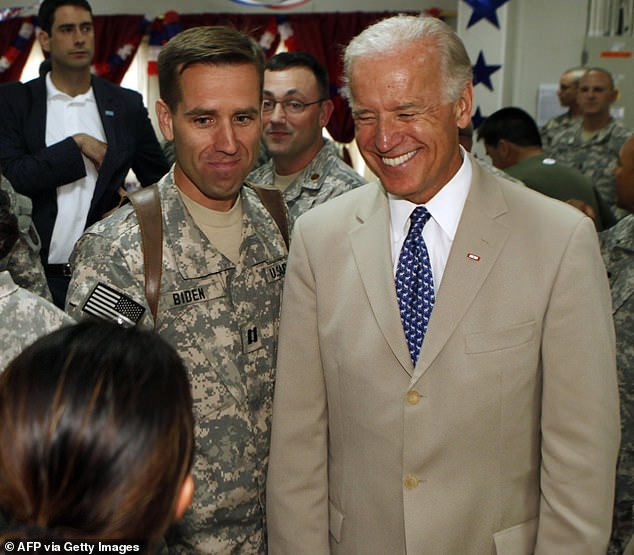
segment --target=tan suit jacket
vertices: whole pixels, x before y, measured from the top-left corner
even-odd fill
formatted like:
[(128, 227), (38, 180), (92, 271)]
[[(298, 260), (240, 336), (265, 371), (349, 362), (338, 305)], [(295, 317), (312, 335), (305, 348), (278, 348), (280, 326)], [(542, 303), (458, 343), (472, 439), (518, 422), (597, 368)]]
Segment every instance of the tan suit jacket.
[(492, 176), (473, 163), (473, 180), (440, 287), (417, 367), (412, 367), (399, 315), (391, 265), (388, 200), (378, 182), (359, 188), (305, 214), (295, 224), (283, 299), (267, 499), (270, 555), (448, 555), (605, 554), (611, 523), (615, 463), (619, 439), (619, 413), (609, 289), (592, 222), (575, 209), (518, 185)]

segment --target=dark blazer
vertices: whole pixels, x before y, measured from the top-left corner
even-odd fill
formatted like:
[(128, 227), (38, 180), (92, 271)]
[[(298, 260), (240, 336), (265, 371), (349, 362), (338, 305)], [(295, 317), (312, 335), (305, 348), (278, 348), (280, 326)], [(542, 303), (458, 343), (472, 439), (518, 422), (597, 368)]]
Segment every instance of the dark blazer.
[[(41, 77), (27, 83), (13, 82), (0, 86), (0, 167), (17, 191), (30, 197), (33, 202), (33, 220), (42, 240), (42, 259), (46, 263), (53, 228), (57, 213), (56, 188), (85, 176), (85, 165), (79, 148), (71, 137), (48, 147), (45, 142), (47, 95), (45, 79)], [(108, 145), (107, 152), (99, 174), (86, 223), (87, 228), (119, 203), (118, 190), (131, 167), (143, 187), (154, 183), (167, 172), (169, 168), (151, 124), (140, 93), (117, 86), (99, 77), (92, 77), (92, 86)]]

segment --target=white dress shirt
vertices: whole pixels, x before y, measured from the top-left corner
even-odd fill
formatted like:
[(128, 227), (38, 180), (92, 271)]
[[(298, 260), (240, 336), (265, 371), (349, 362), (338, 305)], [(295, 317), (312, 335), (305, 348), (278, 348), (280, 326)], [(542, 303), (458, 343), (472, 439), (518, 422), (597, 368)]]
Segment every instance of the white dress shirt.
[[(67, 263), (74, 246), (84, 230), (98, 175), (97, 169), (91, 160), (82, 155), (86, 169), (86, 176), (70, 183), (57, 187), (57, 215), (52, 234), (48, 260), (49, 264), (60, 264)], [(92, 88), (85, 93), (72, 97), (56, 88), (49, 72), (46, 77), (47, 95), (46, 144), (50, 146), (78, 133), (85, 133), (105, 143), (105, 135)], [(57, 162), (63, 164), (64, 160)]]
[[(434, 283), (434, 288), (437, 295), (441, 283), (443, 274), (470, 187), (472, 172), (471, 163), (464, 150), (460, 146), (463, 162), (458, 171), (449, 182), (424, 205), (431, 215), (423, 229), (423, 235), (430, 258)], [(410, 227), (410, 215), (418, 205), (407, 200), (388, 193), (391, 228), (391, 238), (393, 269), (394, 276), (396, 273), (400, 252)]]

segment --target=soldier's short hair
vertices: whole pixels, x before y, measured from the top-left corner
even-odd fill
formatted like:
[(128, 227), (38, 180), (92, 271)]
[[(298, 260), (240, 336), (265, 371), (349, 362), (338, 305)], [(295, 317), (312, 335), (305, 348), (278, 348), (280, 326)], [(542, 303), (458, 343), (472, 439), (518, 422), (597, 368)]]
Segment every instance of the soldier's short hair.
[(539, 130), (534, 120), (528, 113), (521, 109), (516, 107), (506, 107), (495, 112), (485, 119), (478, 129), (478, 140), (484, 140), (485, 144), (496, 147), (500, 140), (504, 139), (516, 145), (525, 147), (542, 146)]
[(315, 78), (317, 83), (320, 98), (326, 99), (330, 97), (330, 88), (328, 72), (322, 64), (317, 59), (307, 52), (301, 51), (293, 51), (291, 52), (281, 52), (272, 57), (266, 64), (265, 69), (271, 71), (281, 71), (289, 68), (302, 67), (311, 71)]
[(604, 74), (608, 78), (611, 89), (615, 90), (615, 85), (614, 78), (611, 72), (610, 72), (604, 68), (600, 67), (588, 67), (583, 74), (580, 79), (580, 81), (587, 75), (592, 72)]
[(86, 10), (92, 15), (92, 9), (89, 3), (85, 0), (44, 0), (40, 6), (38, 13), (38, 23), (41, 29), (50, 35), (54, 21), (56, 11), (59, 7), (66, 6), (75, 6)]
[(158, 67), (159, 89), (161, 98), (172, 111), (176, 110), (178, 104), (182, 99), (182, 92), (180, 84), (180, 76), (185, 69), (196, 64), (219, 65), (253, 65), (257, 70), (260, 86), (260, 95), (262, 89), (264, 66), (264, 57), (261, 49), (254, 39), (243, 33), (231, 28), (222, 26), (205, 26), (188, 29), (174, 36), (161, 51), (158, 58)]
[(577, 87), (581, 78), (586, 72), (587, 68), (580, 66), (576, 66), (570, 68), (566, 70), (562, 73), (562, 77), (565, 76), (570, 76), (573, 80), (573, 84)]
[(386, 53), (399, 51), (423, 40), (433, 41), (440, 56), (440, 64), (443, 75), (443, 101), (448, 102), (456, 102), (473, 77), (471, 61), (461, 40), (449, 26), (437, 18), (431, 17), (399, 15), (382, 20), (367, 28), (353, 39), (346, 48), (344, 55), (344, 95), (352, 100), (354, 91), (350, 89), (350, 77), (355, 60), (359, 58), (376, 57)]

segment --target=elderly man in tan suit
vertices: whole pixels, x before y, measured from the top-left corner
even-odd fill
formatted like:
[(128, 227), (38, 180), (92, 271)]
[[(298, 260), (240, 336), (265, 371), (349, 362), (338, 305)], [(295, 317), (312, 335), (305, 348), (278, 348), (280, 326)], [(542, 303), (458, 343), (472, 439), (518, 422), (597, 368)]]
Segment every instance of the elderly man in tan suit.
[[(619, 425), (613, 330), (608, 286), (592, 221), (573, 208), (485, 172), (459, 146), (457, 129), (469, 123), (472, 104), (471, 64), (460, 40), (447, 26), (435, 19), (397, 16), (366, 29), (347, 47), (345, 62), (358, 145), (379, 180), (344, 195), (298, 218), (291, 245), (283, 301), (267, 499), (270, 555), (502, 555), (605, 554), (609, 536)], [(417, 295), (429, 301), (414, 325), (407, 310), (419, 307)], [(431, 214), (420, 233), (418, 215)], [(413, 300), (403, 301), (402, 291), (414, 289)], [(420, 277), (413, 266), (432, 269)], [(406, 282), (408, 268), (417, 285)]]

